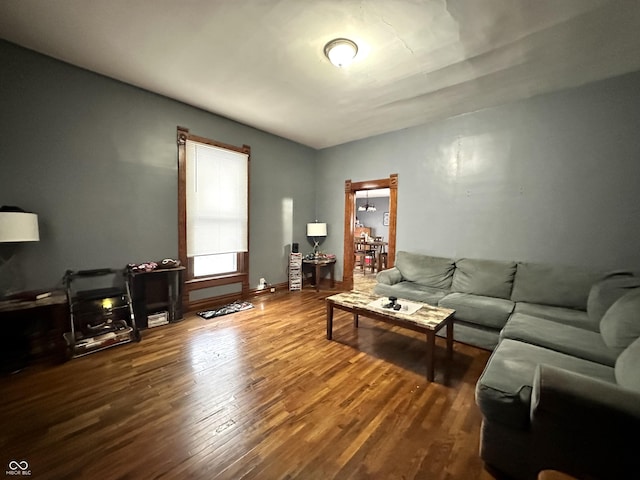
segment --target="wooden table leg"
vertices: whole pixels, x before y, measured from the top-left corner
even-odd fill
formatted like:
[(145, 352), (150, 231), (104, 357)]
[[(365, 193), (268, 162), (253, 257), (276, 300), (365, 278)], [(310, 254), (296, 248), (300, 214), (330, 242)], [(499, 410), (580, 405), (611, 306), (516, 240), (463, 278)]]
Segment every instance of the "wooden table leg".
[(429, 331), (426, 333), (427, 341), (426, 363), (427, 373), (426, 371), (427, 380), (431, 383), (434, 379), (434, 362), (435, 340), (435, 331)]
[(353, 317), (354, 327), (357, 328), (358, 328), (359, 324), (359, 317), (358, 313), (353, 313)]
[(332, 289), (335, 288), (335, 262), (330, 264), (330, 273), (331, 287)]
[(315, 284), (316, 292), (319, 292), (320, 274), (320, 264), (316, 264), (315, 267)]
[(333, 315), (333, 310), (334, 310), (332, 302), (326, 302), (326, 330), (327, 328), (326, 334), (326, 338), (329, 340), (333, 339), (332, 338)]
[(453, 333), (454, 325), (453, 318), (449, 318), (445, 327), (447, 330), (446, 335), (447, 353), (449, 358), (452, 358), (453, 354), (453, 341), (454, 337)]

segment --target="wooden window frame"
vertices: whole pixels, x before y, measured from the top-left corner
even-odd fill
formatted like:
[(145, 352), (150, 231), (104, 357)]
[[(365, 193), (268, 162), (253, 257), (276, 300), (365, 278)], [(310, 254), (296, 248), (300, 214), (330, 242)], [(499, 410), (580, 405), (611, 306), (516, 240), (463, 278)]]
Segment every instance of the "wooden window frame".
[(242, 283), (242, 297), (248, 295), (249, 285), (249, 252), (250, 206), (247, 207), (247, 240), (248, 252), (238, 252), (237, 263), (237, 271), (208, 276), (194, 277), (193, 272), (193, 259), (187, 256), (187, 220), (186, 197), (186, 144), (187, 140), (230, 150), (246, 154), (249, 168), (247, 174), (248, 196), (250, 192), (250, 174), (251, 148), (247, 145), (239, 147), (192, 134), (185, 127), (177, 127), (178, 160), (178, 252), (181, 263), (186, 266), (184, 295), (183, 302), (189, 306), (189, 293), (195, 290), (232, 284)]

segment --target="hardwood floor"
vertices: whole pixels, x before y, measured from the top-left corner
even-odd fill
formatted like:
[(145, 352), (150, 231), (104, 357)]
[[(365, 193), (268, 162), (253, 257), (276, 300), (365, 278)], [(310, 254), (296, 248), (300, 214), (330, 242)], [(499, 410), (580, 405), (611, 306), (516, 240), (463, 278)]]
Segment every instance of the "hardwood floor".
[(446, 359), (444, 339), (437, 339), (435, 383), (425, 380), (425, 340), (419, 334), (361, 317), (360, 328), (354, 330), (349, 313), (335, 311), (333, 341), (325, 340), (325, 296), (336, 292), (305, 290), (301, 292), (285, 292), (251, 299), (256, 308), (208, 321), (191, 314), (183, 322), (144, 331), (142, 343), (123, 345), (57, 366), (33, 366), (17, 374), (0, 378), (1, 409), (0, 460), (6, 470), (10, 461), (27, 461), (33, 479), (181, 478), (206, 479), (491, 479), (478, 456), (480, 413), (474, 402), (474, 386), (490, 353), (456, 342), (452, 361)]

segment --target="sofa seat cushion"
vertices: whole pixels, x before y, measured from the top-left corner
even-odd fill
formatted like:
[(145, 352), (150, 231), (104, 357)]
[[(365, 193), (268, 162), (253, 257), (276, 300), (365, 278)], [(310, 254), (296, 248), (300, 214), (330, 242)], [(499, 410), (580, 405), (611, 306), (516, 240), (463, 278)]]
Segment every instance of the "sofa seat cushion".
[[(489, 351), (493, 351), (499, 342), (499, 329), (484, 327), (480, 325), (468, 323), (456, 320), (454, 327), (454, 339), (456, 342), (460, 342), (475, 346)], [(441, 337), (446, 337), (446, 328), (442, 328), (435, 334)]]
[(524, 302), (517, 302), (514, 309), (514, 313), (520, 313), (558, 322), (591, 331), (599, 331), (599, 327), (592, 322), (585, 311), (567, 308), (550, 306)]
[(449, 292), (446, 290), (421, 286), (413, 282), (406, 281), (402, 281), (393, 285), (389, 285), (377, 283), (374, 289), (374, 294), (385, 297), (392, 296), (425, 303), (432, 305), (438, 305), (438, 302)]
[(600, 329), (604, 342), (611, 347), (626, 348), (640, 336), (640, 287), (630, 290), (617, 300), (613, 304), (605, 313), (600, 323)]
[(471, 259), (460, 259), (455, 262), (456, 267), (454, 272), (451, 291), (506, 299), (510, 299), (511, 292), (516, 269), (516, 263), (512, 261), (502, 261)]
[(614, 368), (534, 345), (504, 338), (493, 352), (476, 386), (476, 401), (484, 417), (494, 422), (520, 429), (525, 429), (529, 426), (531, 394), (536, 368), (538, 364), (547, 364), (615, 384)]
[(614, 367), (617, 358), (623, 349), (611, 348), (606, 345), (599, 333), (536, 317), (519, 313), (514, 313), (500, 333), (500, 338), (516, 340), (540, 346), (559, 352), (612, 367)]
[(586, 311), (587, 300), (592, 285), (602, 276), (598, 273), (576, 267), (551, 264), (524, 263), (517, 263), (517, 267), (511, 299), (516, 302), (524, 302), (578, 309)]
[(456, 310), (454, 317), (457, 320), (480, 325), (491, 328), (500, 329), (505, 325), (514, 308), (514, 303), (509, 300), (492, 297), (453, 292), (440, 299), (439, 306)]
[(449, 289), (451, 285), (455, 265), (453, 260), (448, 258), (428, 256), (430, 255), (417, 254), (400, 251), (396, 255), (395, 267), (401, 272), (403, 279), (428, 287), (443, 289)]

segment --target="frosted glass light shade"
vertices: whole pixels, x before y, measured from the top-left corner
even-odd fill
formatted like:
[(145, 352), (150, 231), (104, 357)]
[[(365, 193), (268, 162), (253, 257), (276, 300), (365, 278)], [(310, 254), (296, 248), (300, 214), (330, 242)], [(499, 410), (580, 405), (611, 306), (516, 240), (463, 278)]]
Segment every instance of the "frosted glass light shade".
[(326, 45), (324, 50), (325, 54), (332, 64), (337, 67), (345, 67), (352, 63), (358, 51), (357, 45), (353, 41), (346, 39), (334, 39)]
[(327, 236), (327, 223), (319, 223), (307, 223), (307, 237), (323, 237)]
[(0, 242), (16, 242), (39, 241), (39, 234), (37, 214), (24, 212), (0, 212)]

